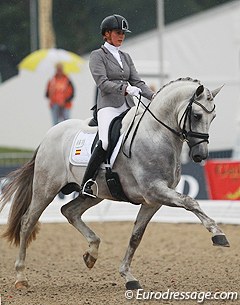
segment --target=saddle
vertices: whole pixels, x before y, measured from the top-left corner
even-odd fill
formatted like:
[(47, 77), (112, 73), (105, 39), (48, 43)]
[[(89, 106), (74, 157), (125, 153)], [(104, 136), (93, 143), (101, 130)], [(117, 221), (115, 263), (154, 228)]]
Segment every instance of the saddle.
[[(109, 144), (107, 149), (106, 160), (106, 172), (105, 176), (108, 187), (110, 192), (112, 196), (118, 200), (123, 201), (129, 201), (123, 190), (119, 177), (118, 173), (117, 172), (113, 172), (111, 167), (110, 164), (110, 159), (114, 149), (118, 141), (120, 136), (120, 132), (122, 125), (122, 120), (129, 110), (130, 109), (128, 109), (120, 115), (114, 118), (111, 123), (109, 127), (109, 135), (108, 133)], [(89, 122), (89, 126), (97, 126), (96, 106), (95, 108), (95, 106), (90, 110), (94, 110), (93, 117)], [(99, 134), (97, 133), (92, 146), (91, 150), (93, 151), (94, 148), (96, 144), (99, 139)]]

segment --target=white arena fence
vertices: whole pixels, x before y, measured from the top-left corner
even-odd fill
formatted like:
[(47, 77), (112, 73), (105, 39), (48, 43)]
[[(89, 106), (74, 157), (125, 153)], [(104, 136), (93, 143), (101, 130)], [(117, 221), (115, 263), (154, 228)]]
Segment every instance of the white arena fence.
[[(85, 212), (82, 219), (87, 222), (121, 221), (135, 221), (137, 213), (140, 207), (140, 206), (122, 202), (115, 202), (107, 200), (103, 200), (102, 202)], [(230, 224), (240, 224), (240, 201), (229, 201), (207, 200), (199, 200), (199, 203), (202, 208), (207, 214), (209, 216), (219, 223)], [(194, 214), (183, 209), (163, 206), (153, 217), (152, 221), (156, 222), (175, 223), (198, 223), (200, 222)], [(63, 205), (72, 199), (74, 194), (66, 196), (62, 199), (58, 195), (54, 200), (45, 210), (40, 218), (41, 223), (58, 223), (67, 222), (66, 218), (61, 214), (60, 209), (62, 205)], [(8, 203), (0, 214), (0, 224), (6, 224), (10, 207), (10, 203)]]
[[(204, 198), (202, 199), (197, 199), (200, 205), (207, 215), (211, 217), (219, 223), (234, 224), (240, 224), (240, 200), (207, 200), (204, 192), (201, 197), (197, 197), (206, 186), (203, 182), (202, 167), (195, 168), (189, 167), (189, 170), (183, 174), (176, 190), (181, 193), (185, 193), (184, 190), (186, 184), (188, 187), (187, 194), (194, 198)], [(96, 221), (100, 222), (105, 221), (135, 221), (137, 213), (140, 207), (139, 205), (135, 205), (123, 202), (115, 202), (107, 200), (103, 200), (101, 203), (85, 212), (83, 216), (83, 219), (88, 222)], [(200, 222), (196, 216), (192, 213), (180, 208), (175, 208), (163, 206), (153, 217), (152, 221), (158, 222), (181, 223), (198, 223)], [(61, 198), (58, 194), (54, 200), (43, 213), (40, 219), (41, 222), (53, 223), (56, 222), (67, 222), (66, 218), (61, 214), (60, 209), (63, 205), (71, 200), (77, 193), (72, 194)], [(0, 156), (0, 163), (9, 165), (7, 166), (17, 167), (31, 157), (31, 153), (9, 155), (9, 153), (5, 154), (1, 153)], [(10, 206), (9, 202), (0, 214), (0, 224), (6, 224)], [(0, 176), (0, 197), (1, 195), (1, 188), (4, 186), (5, 178)], [(199, 177), (195, 175), (201, 173)]]

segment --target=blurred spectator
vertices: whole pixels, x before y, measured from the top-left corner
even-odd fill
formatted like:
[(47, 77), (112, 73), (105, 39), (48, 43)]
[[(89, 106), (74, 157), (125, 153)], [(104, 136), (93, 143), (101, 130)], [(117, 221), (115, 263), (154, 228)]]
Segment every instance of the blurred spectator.
[(49, 100), (49, 105), (51, 110), (52, 116), (53, 125), (70, 118), (70, 110), (72, 107), (72, 100), (74, 96), (74, 89), (73, 85), (71, 81), (63, 72), (63, 66), (60, 62), (56, 66), (56, 73), (51, 80), (47, 84), (46, 96)]

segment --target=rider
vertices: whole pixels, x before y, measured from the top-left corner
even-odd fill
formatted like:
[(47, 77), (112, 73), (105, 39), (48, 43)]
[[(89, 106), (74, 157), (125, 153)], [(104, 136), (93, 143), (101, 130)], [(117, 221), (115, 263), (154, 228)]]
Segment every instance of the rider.
[(95, 176), (100, 165), (106, 159), (106, 151), (108, 147), (108, 134), (109, 126), (112, 120), (134, 105), (133, 96), (137, 96), (137, 98), (140, 94), (151, 101), (155, 93), (141, 79), (129, 54), (119, 50), (125, 38), (125, 34), (130, 32), (127, 20), (122, 16), (114, 14), (106, 17), (102, 22), (100, 26), (101, 33), (105, 42), (101, 48), (93, 51), (90, 56), (89, 66), (91, 73), (98, 88), (97, 107), (97, 117), (98, 123), (99, 141), (95, 147), (90, 159), (82, 183), (82, 194), (91, 196), (93, 193), (91, 189)]

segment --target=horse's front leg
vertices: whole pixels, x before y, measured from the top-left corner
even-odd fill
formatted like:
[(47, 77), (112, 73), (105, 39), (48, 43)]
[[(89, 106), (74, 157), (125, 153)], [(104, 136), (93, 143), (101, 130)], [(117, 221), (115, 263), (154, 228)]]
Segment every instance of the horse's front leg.
[(89, 245), (89, 249), (84, 253), (83, 258), (85, 263), (88, 268), (92, 268), (94, 265), (98, 257), (98, 250), (100, 242), (100, 238), (82, 221), (82, 214), (88, 209), (99, 203), (103, 199), (95, 198), (89, 198), (91, 197), (85, 199), (79, 196), (68, 203), (61, 208), (62, 214), (67, 218), (68, 222), (74, 226), (86, 239)]
[(126, 282), (126, 288), (132, 290), (141, 288), (141, 287), (137, 279), (131, 274), (130, 267), (134, 254), (141, 241), (142, 238), (148, 223), (156, 212), (161, 206), (162, 205), (152, 206), (142, 205), (138, 213), (137, 218), (135, 222), (133, 230), (128, 247), (126, 253), (119, 270), (121, 275), (125, 278)]
[(194, 213), (200, 220), (204, 226), (208, 231), (212, 233), (212, 241), (214, 246), (219, 246), (228, 247), (230, 246), (228, 241), (225, 235), (214, 220), (205, 214), (205, 213), (201, 208), (196, 200), (192, 199), (191, 197), (182, 195), (183, 196), (184, 208)]
[(221, 229), (219, 228), (217, 224), (213, 219), (206, 215), (199, 205), (199, 203), (194, 199), (188, 196), (180, 194), (174, 190), (169, 188), (164, 184), (162, 183), (160, 188), (159, 185), (153, 189), (148, 189), (149, 193), (148, 200), (150, 202), (156, 202), (158, 199), (163, 204), (167, 206), (180, 207), (192, 212), (198, 217), (206, 229), (213, 234), (212, 239), (214, 246), (220, 246), (229, 247), (229, 244), (225, 235)]

